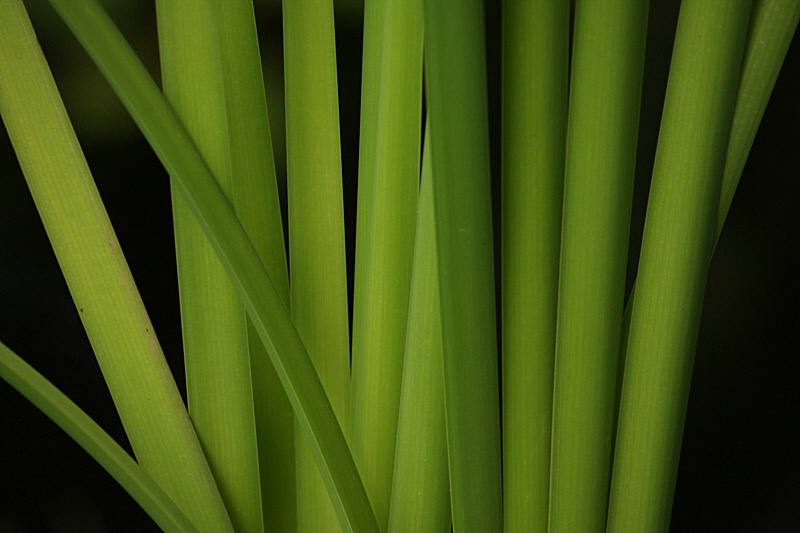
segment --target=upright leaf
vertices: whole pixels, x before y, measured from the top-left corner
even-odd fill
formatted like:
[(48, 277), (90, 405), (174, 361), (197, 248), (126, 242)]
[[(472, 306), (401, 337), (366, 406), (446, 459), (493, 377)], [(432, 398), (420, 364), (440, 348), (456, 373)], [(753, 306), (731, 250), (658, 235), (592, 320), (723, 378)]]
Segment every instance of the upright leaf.
[(507, 532), (546, 531), (548, 518), (552, 406), (559, 262), (567, 113), (569, 46), (569, 4), (561, 0), (537, 2), (523, 0), (503, 2), (502, 159), (502, 348), (504, 523)]
[[(245, 309), (225, 271), (173, 179), (172, 196), (184, 354), (189, 412), (235, 528), (242, 531), (263, 531), (258, 460)], [(212, 4), (207, 2), (188, 3), (171, 0), (160, 0), (156, 2), (163, 90), (227, 196), (231, 200), (233, 184), (228, 136), (221, 53), (215, 12)]]
[(405, 350), (388, 530), (390, 532), (420, 531), (445, 533), (450, 531), (447, 451), (445, 425), (441, 327), (433, 202), (432, 173), (429, 141), (425, 141), (416, 231), (408, 323)]
[(78, 3), (62, 0), (50, 0), (84, 46), (118, 95), (166, 168), (178, 182), (181, 190), (234, 284), (288, 396), (303, 434), (307, 439), (342, 529), (346, 531), (371, 532), (379, 530), (342, 431), (313, 365), (278, 290), (272, 282), (261, 260), (224, 195), (184, 129), (144, 68), (117, 29), (94, 0)]
[[(232, 200), (236, 213), (283, 301), (289, 305), (289, 291), (286, 252), (262, 69), (253, 4), (251, 0), (214, 0), (220, 47), (232, 184)], [(258, 461), (261, 474), (262, 505), (266, 530), (291, 531), (296, 528), (294, 418), (291, 406), (252, 322), (248, 319), (247, 329), (258, 443)]]
[[(286, 112), (287, 183), (292, 316), (345, 434), (349, 427), (350, 365), (349, 332), (340, 141), (333, 8), (333, 0), (288, 0), (283, 3)], [(336, 523), (336, 516), (305, 439), (300, 435), (297, 440), (297, 479), (298, 529), (302, 531), (329, 531)]]
[(617, 374), (623, 310), (631, 208), (648, 7), (648, 0), (616, 0), (602, 3), (589, 0), (576, 3), (567, 139), (559, 286), (553, 410), (549, 529), (556, 532), (602, 531), (605, 523), (612, 447)]
[(735, 103), (750, 10), (750, 2), (687, 0), (681, 6), (646, 217), (635, 295), (633, 303), (620, 408), (607, 528), (609, 532), (668, 531), (682, 433), (707, 271), (714, 242), (722, 176)]
[(500, 531), (502, 527), (502, 502), (498, 368), (496, 333), (487, 99), (483, 3), (479, 0), (425, 0), (425, 10), (427, 99), (433, 160), (434, 193), (443, 343), (443, 359), (452, 514), (455, 531)]
[(374, 153), (369, 203), (368, 222), (360, 227), (366, 228), (362, 277), (356, 280), (360, 295), (354, 308), (352, 374), (352, 416), (351, 447), (381, 527), (385, 529), (388, 519), (404, 353), (419, 184), (422, 95), (422, 4), (420, 0), (385, 0)]

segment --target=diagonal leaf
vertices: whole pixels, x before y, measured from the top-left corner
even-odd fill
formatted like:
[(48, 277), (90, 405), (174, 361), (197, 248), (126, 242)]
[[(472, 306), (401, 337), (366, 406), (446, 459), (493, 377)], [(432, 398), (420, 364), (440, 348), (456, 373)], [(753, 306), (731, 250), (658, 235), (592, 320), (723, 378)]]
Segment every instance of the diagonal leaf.
[(721, 188), (720, 201), (717, 217), (716, 234), (718, 238), (729, 209), (757, 131), (793, 36), (800, 20), (800, 0), (757, 0), (753, 4), (750, 26), (731, 130)]
[(230, 529), (230, 522), (200, 445), (117, 240), (51, 74), (21, 2), (0, 2), (0, 18), (4, 23), (0, 35), (0, 110), (25, 177), (65, 279), (137, 459), (145, 469), (193, 522), (222, 530)]
[(195, 527), (149, 475), (92, 419), (49, 381), (6, 346), (0, 342), (0, 377), (18, 391), (71, 437), (88, 453), (124, 488), (160, 527), (166, 531), (197, 531)]
[(300, 426), (307, 437), (343, 530), (363, 532), (377, 531), (377, 525), (344, 436), (322, 386), (280, 294), (271, 281), (261, 261), (228, 202), (169, 105), (108, 16), (95, 1), (75, 3), (68, 0), (51, 0), (53, 5), (81, 42), (111, 84), (168, 171), (174, 177), (233, 282), (267, 350), (295, 411)]

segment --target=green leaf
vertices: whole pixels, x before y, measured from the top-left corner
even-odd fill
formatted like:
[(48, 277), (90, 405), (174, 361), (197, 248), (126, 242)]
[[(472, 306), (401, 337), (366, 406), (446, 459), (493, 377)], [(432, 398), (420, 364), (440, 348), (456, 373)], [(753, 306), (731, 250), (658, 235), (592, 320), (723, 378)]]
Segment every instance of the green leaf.
[(605, 523), (612, 449), (617, 370), (621, 333), (631, 209), (648, 8), (647, 0), (621, 0), (601, 3), (588, 0), (576, 4), (567, 139), (554, 384), (549, 529), (554, 532), (602, 531)]
[(282, 299), (231, 207), (185, 131), (145, 70), (113, 24), (95, 2), (88, 1), (77, 4), (66, 0), (51, 0), (53, 4), (103, 72), (169, 172), (174, 177), (233, 282), (262, 341), (292, 404), (301, 429), (307, 437), (343, 530), (363, 532), (377, 531), (376, 523), (341, 429), (312, 363)]
[[(287, 184), (292, 319), (306, 347), (343, 430), (347, 434), (349, 428), (350, 390), (350, 355), (341, 160), (333, 8), (333, 0), (291, 0), (283, 3), (284, 69), (286, 112)], [(335, 527), (336, 517), (305, 440), (300, 435), (297, 440), (297, 474), (298, 530), (303, 531), (329, 531)]]
[[(793, 36), (800, 20), (800, 0), (757, 0), (753, 5), (739, 86), (723, 174), (714, 241), (718, 241), (748, 155)], [(625, 308), (622, 344), (620, 348), (623, 363), (627, 346), (627, 337), (630, 325), (630, 316), (635, 289), (635, 284)], [(624, 363), (620, 364), (617, 383), (621, 384), (624, 372)], [(619, 387), (617, 393), (617, 406), (619, 403)]]
[[(214, 4), (221, 54), (228, 142), (232, 183), (231, 199), (238, 217), (282, 299), (289, 306), (289, 288), (285, 244), (262, 68), (253, 4), (251, 0), (216, 0)], [(261, 497), (266, 530), (291, 531), (296, 529), (296, 505), (294, 416), (291, 405), (254, 326), (248, 317), (247, 326), (259, 453), (258, 461), (261, 474)]]
[[(183, 342), (189, 412), (235, 529), (242, 531), (261, 531), (263, 527), (255, 420), (245, 311), (231, 282), (173, 180), (172, 195)], [(234, 185), (228, 139), (223, 61), (214, 5), (205, 1), (188, 4), (166, 0), (158, 0), (157, 5), (159, 44), (164, 92), (229, 199)]]
[(432, 160), (443, 343), (443, 358), (453, 531), (500, 531), (502, 527), (502, 501), (497, 341), (496, 334), (487, 100), (483, 5), (479, 0), (426, 0), (425, 5), (425, 71)]
[(718, 238), (729, 209), (751, 147), (785, 57), (800, 19), (800, 0), (758, 0), (753, 3), (753, 8), (737, 98), (722, 181), (716, 231)]
[(358, 184), (356, 210), (355, 264), (353, 273), (354, 281), (353, 308), (354, 314), (363, 306), (363, 291), (359, 281), (364, 278), (365, 262), (365, 248), (369, 233), (369, 219), (376, 136), (378, 99), (378, 87), (380, 74), (381, 52), (384, 18), (384, 0), (364, 0), (364, 29), (362, 65), (358, 171)]
[(539, 2), (505, 1), (503, 8), (502, 157), (502, 349), (504, 526), (507, 532), (547, 531), (548, 518), (553, 381), (564, 171), (568, 88), (569, 4), (561, 0)]
[(441, 316), (436, 258), (436, 245), (430, 143), (426, 141), (423, 158), (410, 296), (396, 445), (388, 526), (388, 532), (424, 531), (445, 533), (450, 531), (447, 448), (445, 428), (444, 389), (442, 366)]
[(352, 415), (351, 447), (381, 528), (385, 530), (388, 521), (404, 352), (419, 183), (422, 101), (422, 65), (423, 17), (421, 1), (387, 0), (385, 4), (375, 134), (374, 158), (370, 189), (369, 210), (360, 212), (369, 219), (360, 228), (367, 233), (362, 247), (364, 267), (355, 282), (359, 295), (354, 310), (352, 372)]
[(24, 396), (71, 437), (88, 453), (122, 486), (163, 530), (189, 532), (198, 530), (156, 483), (98, 424), (51, 383), (4, 344), (0, 343), (0, 377)]
[(229, 519), (185, 408), (162, 352), (62, 103), (61, 99), (21, 2), (12, 1), (0, 3), (0, 17), (3, 21), (3, 30), (0, 34), (0, 110), (43, 223), (136, 457), (145, 470), (177, 504), (192, 522), (222, 531), (230, 529)]
[(708, 266), (714, 242), (721, 182), (735, 102), (750, 11), (750, 2), (709, 2), (702, 0), (686, 0), (681, 6), (644, 229), (641, 256), (631, 317), (620, 409), (607, 525), (609, 532), (664, 531), (668, 528), (690, 382)]

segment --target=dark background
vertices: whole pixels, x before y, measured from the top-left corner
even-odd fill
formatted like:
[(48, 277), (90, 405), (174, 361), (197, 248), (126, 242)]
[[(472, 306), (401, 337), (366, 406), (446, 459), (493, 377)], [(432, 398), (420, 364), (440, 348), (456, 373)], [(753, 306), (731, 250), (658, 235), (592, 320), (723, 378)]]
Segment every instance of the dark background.
[[(796, 38), (766, 113), (711, 266), (698, 347), (672, 519), (673, 531), (800, 531), (800, 359), (800, 282), (795, 274), (800, 236), (796, 205), (800, 199), (798, 140), (800, 77), (800, 52)], [(99, 74), (45, 1), (27, 2), (43, 48), (52, 67), (102, 195), (179, 385), (183, 382), (168, 181), (164, 171)], [(0, 146), (0, 338), (71, 397), (119, 441), (126, 440), (3, 129)], [(156, 527), (117, 484), (59, 429), (5, 383), (0, 385), (0, 531), (148, 531)], [(635, 267), (677, 13), (678, 2), (653, 1), (651, 7), (631, 241), (631, 271)], [(349, 245), (353, 243), (360, 75), (361, 20), (359, 0), (337, 1), (337, 29), (346, 210)], [(276, 152), (282, 152), (280, 13), (276, 0), (256, 2)], [(105, 2), (147, 65), (157, 75), (154, 11), (151, 3)], [(494, 184), (499, 185), (499, 7), (487, 1), (487, 30)], [(286, 173), (279, 156), (279, 174)]]

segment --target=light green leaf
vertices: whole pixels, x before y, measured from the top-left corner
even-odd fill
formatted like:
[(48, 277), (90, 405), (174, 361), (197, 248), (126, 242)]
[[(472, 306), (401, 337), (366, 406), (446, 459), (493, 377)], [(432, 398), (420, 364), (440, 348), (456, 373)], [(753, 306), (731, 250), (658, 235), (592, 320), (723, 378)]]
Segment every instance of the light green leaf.
[(271, 281), (258, 255), (228, 202), (182, 126), (146, 71), (112, 23), (95, 2), (88, 1), (77, 4), (66, 0), (51, 0), (53, 4), (103, 72), (167, 169), (177, 182), (234, 284), (270, 357), (295, 411), (301, 429), (308, 439), (343, 530), (363, 532), (377, 531), (377, 525), (341, 429), (320, 381), (280, 294)]
[[(245, 311), (231, 282), (173, 180), (172, 196), (188, 409), (202, 446), (236, 531), (263, 531), (255, 420)], [(163, 88), (165, 93), (230, 201), (234, 185), (228, 137), (223, 61), (214, 6), (207, 2), (182, 3), (169, 0), (156, 2)]]
[(164, 531), (186, 532), (198, 530), (153, 480), (98, 424), (51, 383), (6, 346), (0, 342), (0, 377), (24, 396), (71, 437), (90, 455), (124, 488)]
[(567, 138), (560, 268), (553, 408), (549, 527), (551, 532), (602, 531), (605, 524), (613, 438), (615, 400), (628, 250), (629, 233), (648, 10), (648, 0), (618, 0), (602, 3), (585, 0), (576, 3)]
[[(350, 348), (341, 161), (334, 25), (332, 0), (287, 0), (283, 5), (284, 70), (286, 109), (287, 188), (292, 318), (315, 367), (342, 428), (347, 435), (349, 429), (350, 389)], [(329, 531), (335, 527), (336, 517), (307, 444), (300, 434), (297, 439), (297, 508), (298, 530), (312, 533)]]
[(47, 65), (21, 1), (0, 2), (0, 19), (4, 23), (0, 35), (0, 110), (46, 231), (138, 462), (193, 522), (222, 531), (231, 528), (226, 511), (181, 398), (131, 275)]

